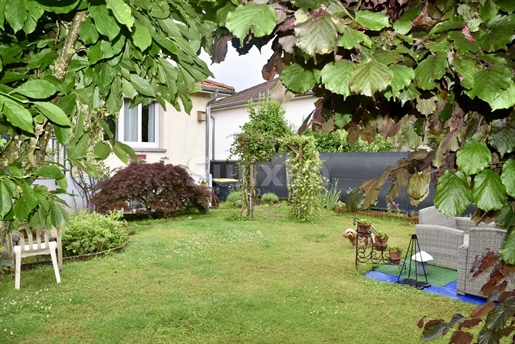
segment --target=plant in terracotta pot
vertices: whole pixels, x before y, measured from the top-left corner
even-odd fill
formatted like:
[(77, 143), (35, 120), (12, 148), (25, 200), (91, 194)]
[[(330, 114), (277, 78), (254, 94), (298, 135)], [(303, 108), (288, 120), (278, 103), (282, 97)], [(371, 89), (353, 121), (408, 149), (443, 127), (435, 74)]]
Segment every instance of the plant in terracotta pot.
[(353, 224), (357, 224), (357, 231), (363, 233), (369, 234), (370, 233), (371, 223), (369, 220), (365, 219), (355, 219)]
[(377, 230), (375, 233), (375, 240), (374, 245), (376, 249), (382, 251), (386, 249), (387, 247), (388, 235), (384, 232), (380, 230)]
[(390, 246), (389, 245), (388, 250), (390, 257), (390, 262), (393, 264), (400, 264), (400, 260), (402, 255), (402, 250), (400, 247), (394, 246)]

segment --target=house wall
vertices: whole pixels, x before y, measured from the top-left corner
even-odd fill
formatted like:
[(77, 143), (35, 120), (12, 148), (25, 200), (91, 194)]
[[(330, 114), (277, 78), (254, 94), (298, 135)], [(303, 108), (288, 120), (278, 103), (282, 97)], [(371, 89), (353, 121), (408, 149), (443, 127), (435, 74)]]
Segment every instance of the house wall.
[[(205, 161), (205, 127), (206, 121), (198, 122), (197, 117), (197, 111), (206, 111), (206, 104), (213, 96), (209, 93), (196, 93), (191, 96), (193, 106), (190, 115), (176, 110), (172, 105), (168, 105), (165, 112), (160, 106), (159, 125), (159, 149), (140, 149), (134, 147), (136, 154), (146, 154), (146, 162), (151, 163), (158, 162), (162, 159), (167, 163), (176, 165), (180, 164), (188, 167), (194, 177), (199, 178), (204, 177), (206, 168)], [(113, 154), (106, 160), (106, 164), (112, 169), (120, 167), (124, 167), (124, 164)]]
[[(237, 107), (217, 109), (212, 109), (212, 115), (215, 119), (214, 124), (214, 157), (211, 157), (212, 160), (225, 160), (230, 158), (230, 148), (233, 141), (231, 135), (240, 131), (240, 127), (249, 120), (246, 104)], [(283, 104), (285, 111), (285, 120), (292, 125), (295, 129), (299, 128), (303, 121), (315, 108), (314, 102), (316, 98), (312, 96), (307, 97), (301, 97), (295, 98), (290, 101)], [(209, 127), (213, 128), (212, 121)], [(209, 150), (212, 152), (213, 148)]]

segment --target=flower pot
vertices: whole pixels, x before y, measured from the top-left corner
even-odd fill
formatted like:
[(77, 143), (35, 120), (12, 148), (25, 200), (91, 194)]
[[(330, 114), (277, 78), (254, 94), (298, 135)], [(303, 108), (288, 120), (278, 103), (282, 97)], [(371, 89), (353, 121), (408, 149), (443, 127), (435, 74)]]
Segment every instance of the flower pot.
[(387, 242), (381, 242), (376, 240), (376, 242), (374, 244), (375, 249), (379, 251), (384, 251), (389, 246), (385, 243)]
[(392, 264), (396, 264), (396, 265), (400, 263), (401, 255), (402, 257), (402, 252), (400, 251), (392, 252), (394, 251), (390, 252), (389, 251), (390, 256), (390, 260)]
[(357, 231), (361, 233), (368, 234), (370, 233), (371, 224), (366, 224), (359, 222), (357, 224)]

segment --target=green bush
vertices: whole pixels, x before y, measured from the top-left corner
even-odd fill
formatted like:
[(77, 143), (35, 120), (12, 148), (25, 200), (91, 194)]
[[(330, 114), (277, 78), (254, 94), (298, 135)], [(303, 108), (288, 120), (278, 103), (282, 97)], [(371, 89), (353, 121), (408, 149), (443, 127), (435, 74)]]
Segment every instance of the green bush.
[(279, 203), (279, 197), (275, 194), (272, 192), (268, 192), (264, 194), (261, 197), (262, 202), (269, 205), (272, 205), (276, 203)]
[(236, 206), (236, 205), (238, 201), (243, 199), (243, 191), (233, 191), (229, 193), (225, 202), (233, 205)]
[(123, 212), (111, 212), (107, 215), (103, 215), (95, 212), (81, 211), (76, 214), (72, 215), (63, 228), (62, 233), (62, 238), (63, 256), (69, 256), (82, 255), (90, 253), (100, 252), (109, 249), (121, 246), (127, 239), (126, 222), (122, 220)]

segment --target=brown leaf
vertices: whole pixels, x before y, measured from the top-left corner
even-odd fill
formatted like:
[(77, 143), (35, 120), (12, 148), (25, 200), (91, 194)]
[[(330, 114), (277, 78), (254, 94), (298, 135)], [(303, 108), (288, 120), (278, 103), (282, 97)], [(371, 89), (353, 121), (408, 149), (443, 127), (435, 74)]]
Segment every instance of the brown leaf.
[(350, 124), (349, 122), (349, 127), (347, 130), (348, 134), (347, 138), (347, 142), (348, 142), (350, 147), (352, 148), (358, 139), (359, 135), (359, 127), (355, 122), (351, 122)]
[(427, 2), (423, 10), (418, 16), (413, 19), (413, 25), (417, 26), (422, 25), (428, 26), (432, 26), (435, 22), (432, 18), (428, 16), (428, 5)]
[(293, 29), (295, 26), (296, 17), (292, 17), (288, 19), (282, 24), (278, 27), (277, 31), (287, 31)]
[(501, 294), (498, 299), (498, 302), (502, 303), (506, 301), (508, 298), (515, 297), (515, 290), (510, 290), (512, 291), (506, 291)]
[(481, 318), (488, 314), (489, 312), (495, 308), (495, 303), (493, 302), (488, 302), (486, 303), (475, 308), (475, 309), (471, 314), (470, 316), (473, 318)]
[(226, 57), (228, 49), (228, 41), (233, 37), (229, 36), (222, 36), (216, 38), (211, 46), (211, 54), (210, 58), (212, 63), (219, 63), (224, 61)]
[[(476, 271), (473, 276), (475, 277), (482, 273), (490, 268), (492, 268), (497, 264), (498, 264), (499, 260), (497, 256), (493, 251), (489, 250), (488, 251), (481, 259)], [(478, 257), (476, 257), (476, 264), (478, 260)]]
[(501, 337), (506, 337), (510, 335), (515, 329), (515, 327), (513, 326), (508, 326), (510, 327), (506, 327), (501, 330)]
[(459, 323), (458, 329), (465, 328), (471, 328), (478, 325), (483, 320), (480, 318), (473, 318), (475, 319), (471, 319), (463, 321), (460, 325)]
[(360, 207), (361, 210), (366, 209), (376, 200), (379, 195), (380, 191), (380, 188), (378, 191), (377, 186), (378, 182), (377, 179), (369, 179), (371, 180), (364, 181), (359, 187), (359, 189), (363, 190), (365, 193), (365, 201), (361, 208)]
[(399, 194), (401, 189), (405, 188), (408, 184), (410, 176), (409, 172), (404, 168), (400, 168), (395, 170), (390, 173), (390, 177), (392, 184), (388, 192), (387, 197), (390, 202), (393, 202), (394, 198), (396, 198)]
[(407, 159), (409, 161), (407, 162), (414, 160), (424, 160), (427, 156), (430, 153), (426, 150), (422, 149), (418, 149), (418, 150), (411, 152)]
[(509, 276), (515, 274), (515, 265), (507, 264), (503, 261), (501, 263), (500, 271), (503, 276)]
[(426, 316), (424, 316), (418, 321), (417, 325), (419, 328), (423, 328), (424, 327), (424, 323)]
[(432, 326), (446, 321), (443, 320), (441, 319), (434, 319), (429, 321), (425, 324), (424, 328), (426, 329)]
[(263, 67), (261, 72), (263, 79), (269, 81), (273, 80), (278, 73), (277, 72), (277, 67), (276, 69), (277, 64), (281, 61), (281, 54), (277, 52), (275, 52), (268, 60), (266, 64)]
[(503, 281), (503, 283), (499, 284), (491, 283), (489, 282), (482, 287), (481, 290), (482, 294), (486, 296), (488, 296), (493, 292), (495, 291), (504, 292), (506, 288), (508, 283), (507, 281)]
[(451, 338), (450, 343), (457, 344), (469, 344), (471, 343), (473, 339), (473, 335), (467, 332), (462, 332), (464, 331), (457, 330), (452, 334)]
[(385, 137), (394, 137), (398, 132), (400, 130), (401, 124), (400, 122), (396, 122), (392, 119), (387, 117), (380, 118), (377, 124), (378, 130), (381, 135)]

